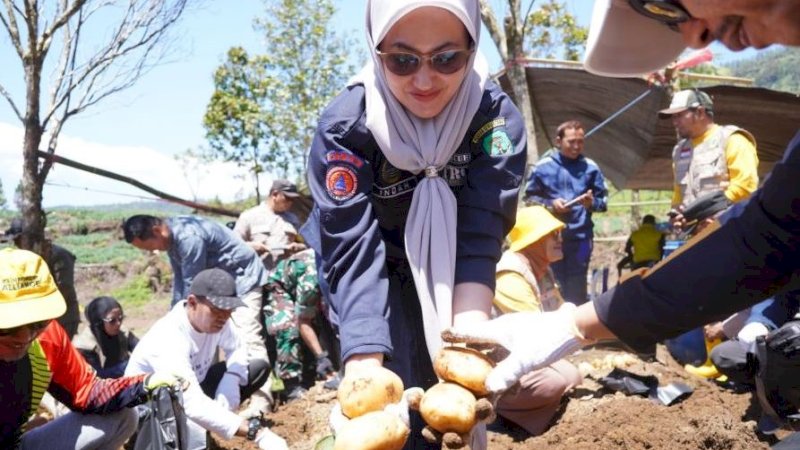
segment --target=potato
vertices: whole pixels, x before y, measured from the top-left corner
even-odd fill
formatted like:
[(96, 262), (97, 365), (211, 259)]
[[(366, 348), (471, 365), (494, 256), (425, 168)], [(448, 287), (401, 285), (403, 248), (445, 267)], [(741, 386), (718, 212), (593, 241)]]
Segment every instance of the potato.
[(443, 347), (437, 355), (434, 361), (434, 371), (441, 379), (459, 384), (468, 389), (478, 396), (483, 396), (489, 393), (485, 386), (485, 381), (493, 366), (493, 362), (479, 351), (468, 348), (458, 347)]
[(337, 394), (342, 412), (346, 417), (353, 419), (369, 412), (382, 410), (387, 404), (400, 402), (404, 389), (401, 379), (394, 373), (384, 367), (371, 367), (358, 371), (354, 375), (346, 374), (339, 386)]
[(410, 432), (409, 428), (395, 415), (381, 410), (367, 413), (349, 421), (340, 427), (336, 436), (334, 450), (400, 450), (404, 446)]
[(431, 387), (424, 395), (420, 403), (420, 414), (427, 424), (434, 429), (442, 433), (453, 432), (461, 434), (469, 432), (476, 423), (476, 398), (469, 390), (457, 384), (449, 382), (441, 382)]

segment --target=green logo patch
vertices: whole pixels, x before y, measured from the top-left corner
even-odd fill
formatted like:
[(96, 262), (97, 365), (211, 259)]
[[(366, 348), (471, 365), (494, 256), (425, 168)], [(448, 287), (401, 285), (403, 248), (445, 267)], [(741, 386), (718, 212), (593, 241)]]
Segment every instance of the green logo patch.
[(485, 136), (482, 142), (482, 146), (485, 153), (489, 156), (500, 156), (510, 152), (512, 148), (512, 144), (510, 139), (505, 131), (500, 129), (494, 129), (492, 132)]

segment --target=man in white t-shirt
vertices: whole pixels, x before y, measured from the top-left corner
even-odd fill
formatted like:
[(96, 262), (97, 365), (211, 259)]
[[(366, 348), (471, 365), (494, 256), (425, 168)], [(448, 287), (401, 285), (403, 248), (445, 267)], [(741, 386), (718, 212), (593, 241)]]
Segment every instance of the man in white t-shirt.
[[(184, 394), (184, 407), (189, 429), (189, 450), (206, 448), (206, 429), (228, 439), (236, 435), (256, 441), (260, 448), (274, 450), (287, 449), (285, 441), (261, 425), (260, 419), (244, 419), (235, 413), (242, 399), (247, 398), (266, 382), (269, 371), (268, 363), (261, 359), (248, 360), (247, 349), (229, 320), (234, 309), (245, 305), (236, 294), (236, 286), (233, 277), (222, 269), (212, 268), (201, 271), (192, 281), (188, 298), (177, 303), (167, 315), (156, 322), (141, 340), (132, 354), (126, 370), (126, 375), (151, 372), (157, 368), (180, 376), (190, 382)], [(214, 363), (215, 356), (221, 348), (226, 360)]]

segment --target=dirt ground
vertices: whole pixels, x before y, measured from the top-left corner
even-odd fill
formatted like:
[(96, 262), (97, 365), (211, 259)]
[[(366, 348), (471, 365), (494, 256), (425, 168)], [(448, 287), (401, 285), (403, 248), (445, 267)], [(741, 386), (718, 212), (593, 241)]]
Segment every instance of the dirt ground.
[[(704, 380), (694, 378), (687, 374), (659, 348), (658, 359), (664, 362), (645, 362), (631, 355), (616, 364), (634, 373), (657, 376), (661, 385), (676, 381), (684, 382), (694, 388), (694, 392), (685, 400), (669, 407), (656, 404), (644, 397), (633, 397), (607, 390), (594, 380), (605, 375), (613, 368), (614, 355), (627, 355), (619, 349), (589, 349), (571, 358), (585, 373), (584, 383), (564, 399), (563, 408), (548, 431), (539, 437), (530, 437), (523, 431), (509, 424), (497, 422), (489, 428), (489, 449), (496, 450), (536, 449), (573, 450), (621, 449), (708, 450), (745, 450), (768, 449), (773, 440), (755, 433), (755, 414), (749, 394), (737, 394)], [(267, 419), (274, 431), (287, 439), (291, 449), (311, 450), (318, 440), (328, 434), (327, 417), (334, 395), (317, 385), (302, 399), (282, 406)], [(257, 448), (241, 438), (228, 441), (217, 440), (213, 448), (223, 450), (248, 450)]]
[[(633, 397), (609, 391), (595, 381), (613, 369), (614, 356), (627, 355), (619, 349), (594, 348), (570, 358), (585, 374), (584, 383), (564, 399), (562, 410), (549, 430), (541, 436), (530, 437), (523, 431), (509, 424), (497, 422), (490, 427), (489, 448), (493, 450), (513, 449), (594, 450), (598, 449), (731, 450), (768, 449), (774, 438), (756, 434), (755, 427), (756, 413), (749, 394), (736, 394), (713, 383), (690, 376), (660, 348), (655, 361), (646, 362), (633, 356), (617, 358), (617, 365), (637, 374), (657, 376), (661, 385), (676, 381), (684, 382), (696, 389), (687, 399), (673, 406), (660, 406), (643, 397)], [(315, 443), (328, 434), (327, 417), (335, 397), (335, 392), (324, 390), (319, 383), (302, 399), (281, 406), (266, 418), (266, 423), (277, 433), (287, 439), (291, 449), (304, 450), (314, 449)], [(126, 325), (142, 336), (153, 322), (166, 313), (170, 294), (162, 293), (149, 304), (126, 313)], [(79, 290), (91, 296), (123, 281), (124, 276), (115, 273), (100, 274), (97, 268), (83, 271), (79, 277)], [(595, 246), (594, 267), (610, 266), (610, 286), (616, 283), (616, 262), (621, 256), (622, 243), (602, 243)], [(216, 437), (210, 449), (223, 450), (248, 450), (258, 448), (250, 442), (237, 438), (227, 442)]]

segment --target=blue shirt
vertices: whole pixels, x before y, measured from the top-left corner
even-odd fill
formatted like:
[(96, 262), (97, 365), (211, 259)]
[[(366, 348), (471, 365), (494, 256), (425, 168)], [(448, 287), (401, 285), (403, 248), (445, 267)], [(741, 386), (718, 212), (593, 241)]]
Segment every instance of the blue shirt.
[(188, 297), (192, 280), (202, 270), (215, 267), (225, 270), (235, 278), (238, 296), (242, 296), (254, 289), (267, 284), (268, 280), (268, 273), (255, 251), (230, 229), (213, 221), (193, 216), (180, 216), (165, 220), (170, 232), (170, 243), (168, 254), (174, 274), (172, 305)]
[[(582, 155), (575, 159), (566, 158), (557, 151), (549, 151), (536, 164), (526, 187), (526, 201), (540, 204), (548, 208), (556, 217), (567, 225), (561, 234), (565, 240), (592, 239), (593, 233), (592, 212), (606, 211), (608, 193), (601, 170), (594, 161)], [(576, 202), (567, 213), (560, 214), (553, 211), (552, 206), (553, 200), (560, 198), (568, 202), (590, 190), (593, 194), (594, 199), (590, 210), (585, 209), (581, 202)]]
[(776, 293), (798, 288), (800, 284), (800, 160), (800, 132), (790, 143), (782, 161), (776, 164), (763, 186), (747, 199), (731, 207), (721, 218), (719, 228), (701, 238), (693, 239), (645, 277), (634, 276), (599, 297), (594, 303), (599, 319), (621, 340), (636, 350), (644, 350), (649, 345), (727, 316), (755, 304)]
[[(420, 176), (395, 168), (385, 158), (365, 124), (365, 97), (363, 85), (348, 88), (333, 100), (321, 116), (309, 157), (309, 185), (320, 215), (321, 274), (329, 284), (329, 301), (339, 319), (343, 360), (354, 354), (373, 353), (391, 354), (392, 348), (388, 323), (388, 299), (389, 291), (386, 261), (402, 262), (406, 260), (404, 248), (404, 231), (413, 193)], [(526, 148), (524, 123), (519, 112), (505, 93), (493, 83), (487, 83), (482, 101), (461, 144), (439, 175), (447, 181), (457, 200), (457, 238), (455, 283), (470, 282), (482, 283), (494, 289), (496, 263), (500, 258), (503, 239), (514, 223), (518, 192), (524, 170)]]

